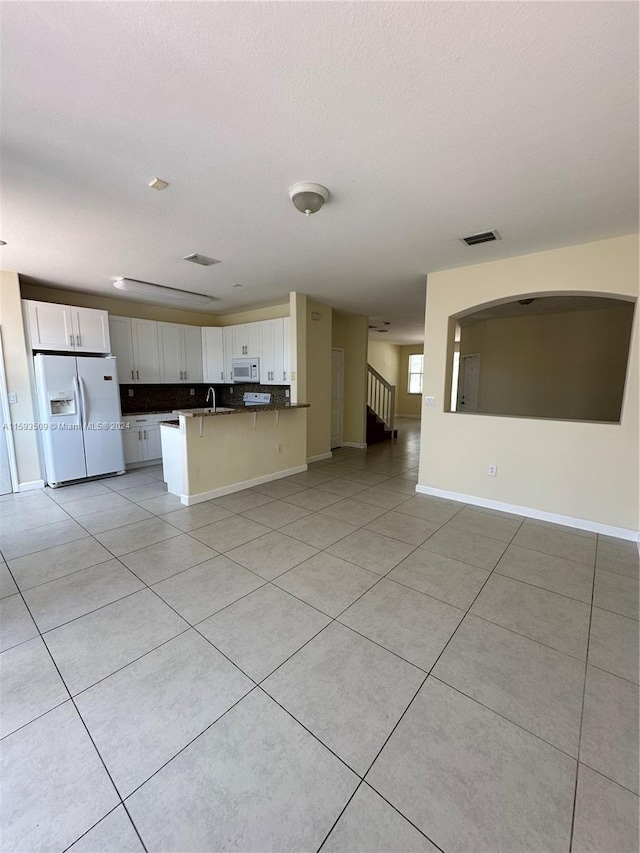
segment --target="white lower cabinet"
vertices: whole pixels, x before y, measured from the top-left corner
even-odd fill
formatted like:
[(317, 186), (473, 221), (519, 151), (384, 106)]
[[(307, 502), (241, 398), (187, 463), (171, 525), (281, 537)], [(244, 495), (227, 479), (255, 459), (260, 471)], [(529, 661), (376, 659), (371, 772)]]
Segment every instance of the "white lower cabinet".
[(161, 456), (160, 422), (172, 417), (171, 413), (123, 418), (130, 427), (123, 429), (123, 440), (125, 463), (129, 465), (137, 463), (159, 460)]

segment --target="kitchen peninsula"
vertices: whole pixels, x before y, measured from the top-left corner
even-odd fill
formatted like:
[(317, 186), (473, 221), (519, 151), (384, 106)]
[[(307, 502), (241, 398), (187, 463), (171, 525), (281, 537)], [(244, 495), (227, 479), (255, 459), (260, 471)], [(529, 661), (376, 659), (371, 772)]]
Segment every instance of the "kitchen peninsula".
[(161, 436), (164, 477), (169, 492), (178, 496), (184, 505), (191, 505), (306, 470), (306, 411), (308, 404), (273, 404), (255, 406), (188, 409), (174, 411), (177, 420), (161, 424)]

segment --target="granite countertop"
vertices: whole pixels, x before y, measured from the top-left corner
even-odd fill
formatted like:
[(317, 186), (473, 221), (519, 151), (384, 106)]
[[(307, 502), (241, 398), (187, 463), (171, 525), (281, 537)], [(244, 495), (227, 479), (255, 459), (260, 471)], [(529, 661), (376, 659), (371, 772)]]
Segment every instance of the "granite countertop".
[(122, 418), (142, 417), (155, 415), (159, 415), (173, 414), (171, 407), (165, 407), (167, 408), (148, 411), (138, 411), (122, 413)]
[(246, 413), (252, 413), (268, 411), (279, 411), (293, 409), (308, 408), (311, 404), (274, 404), (263, 405), (230, 407), (219, 407), (225, 409), (215, 411), (210, 408), (175, 410), (173, 414), (192, 418), (195, 417), (204, 417), (230, 415), (236, 415)]

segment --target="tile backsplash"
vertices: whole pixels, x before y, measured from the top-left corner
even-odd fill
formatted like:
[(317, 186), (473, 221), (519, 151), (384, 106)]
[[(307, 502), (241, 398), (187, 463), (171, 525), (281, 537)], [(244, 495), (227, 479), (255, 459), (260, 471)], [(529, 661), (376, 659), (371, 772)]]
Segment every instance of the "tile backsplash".
[[(198, 408), (206, 406), (206, 395), (210, 384), (197, 384), (192, 385), (178, 384), (120, 385), (120, 393), (122, 414), (168, 411), (179, 409)], [(287, 403), (285, 391), (289, 391), (289, 386), (265, 386), (258, 384), (243, 383), (235, 385), (213, 385), (216, 395), (217, 405), (230, 406), (241, 406), (243, 402), (242, 397), (245, 392), (266, 392), (272, 394), (272, 403)], [(133, 391), (133, 396), (129, 396), (129, 391)], [(192, 388), (195, 394), (190, 394)]]

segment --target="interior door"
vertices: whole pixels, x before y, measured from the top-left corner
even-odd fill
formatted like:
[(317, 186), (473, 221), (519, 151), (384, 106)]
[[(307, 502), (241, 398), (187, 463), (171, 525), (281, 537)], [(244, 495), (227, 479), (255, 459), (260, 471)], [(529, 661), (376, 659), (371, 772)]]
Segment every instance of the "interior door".
[(97, 353), (110, 354), (110, 347), (108, 313), (106, 311), (73, 307), (72, 312), (73, 328), (76, 352)]
[(84, 432), (84, 441), (87, 476), (91, 476), (120, 471), (125, 468), (123, 449), (122, 432), (119, 426), (122, 419), (121, 414), (119, 390), (115, 358), (79, 357), (76, 360), (85, 427)]
[(331, 382), (331, 449), (341, 447), (343, 439), (343, 409), (344, 387), (344, 351), (341, 349), (332, 349), (331, 370), (332, 381)]
[(184, 359), (183, 363), (184, 377), (184, 381), (191, 382), (203, 382), (202, 355), (202, 339), (200, 327), (182, 325)]
[(12, 492), (12, 487), (7, 438), (8, 433), (5, 422), (3, 408), (0, 404), (0, 495), (8, 494)]
[(458, 400), (457, 411), (462, 412), (477, 412), (478, 400), (480, 365), (480, 354), (460, 355), (459, 368), (458, 393)]

